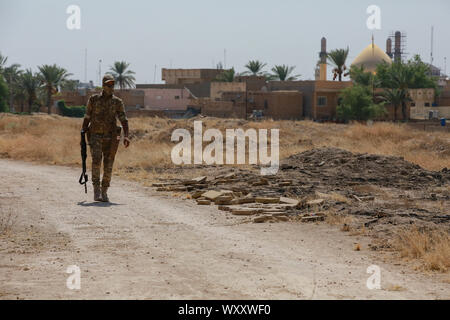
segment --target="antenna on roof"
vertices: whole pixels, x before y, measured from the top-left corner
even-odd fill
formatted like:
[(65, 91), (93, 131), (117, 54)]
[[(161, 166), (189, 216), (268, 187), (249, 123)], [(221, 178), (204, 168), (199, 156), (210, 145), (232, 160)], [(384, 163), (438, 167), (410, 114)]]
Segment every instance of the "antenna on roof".
[(431, 26), (431, 52), (430, 61), (430, 65), (433, 65), (434, 58), (433, 55), (434, 33), (434, 28), (435, 27)]
[(84, 79), (86, 83), (87, 81), (87, 47), (85, 50), (85, 71), (84, 69), (85, 73), (85, 75)]
[(226, 69), (226, 49), (224, 49), (224, 69)]

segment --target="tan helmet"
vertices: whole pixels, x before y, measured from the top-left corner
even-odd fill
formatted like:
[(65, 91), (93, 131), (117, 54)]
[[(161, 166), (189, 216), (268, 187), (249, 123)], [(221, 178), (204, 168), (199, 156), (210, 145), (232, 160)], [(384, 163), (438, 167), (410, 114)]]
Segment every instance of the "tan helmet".
[(114, 85), (115, 81), (114, 77), (110, 74), (105, 74), (105, 76), (104, 76), (102, 81), (103, 85), (108, 84), (106, 83), (111, 83), (111, 81)]

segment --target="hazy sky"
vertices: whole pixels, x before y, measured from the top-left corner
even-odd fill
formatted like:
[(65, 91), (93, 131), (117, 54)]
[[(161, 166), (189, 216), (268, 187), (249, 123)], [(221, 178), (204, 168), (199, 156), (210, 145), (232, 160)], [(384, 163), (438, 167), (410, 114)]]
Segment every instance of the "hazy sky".
[[(172, 0), (156, 1), (130, 0), (124, 1), (52, 0), (0, 0), (0, 52), (9, 57), (8, 63), (19, 63), (25, 68), (36, 70), (37, 65), (57, 63), (74, 74), (73, 78), (85, 81), (84, 65), (85, 48), (88, 48), (88, 79), (98, 83), (99, 59), (102, 59), (102, 72), (106, 72), (115, 60), (124, 60), (131, 63), (131, 69), (135, 71), (137, 83), (152, 83), (155, 77), (154, 70), (157, 65), (156, 82), (161, 82), (161, 67), (186, 68), (210, 68), (224, 59), (224, 48), (227, 53), (226, 66), (243, 72), (247, 60), (258, 59), (267, 62), (270, 67), (276, 64), (296, 65), (296, 71), (305, 80), (314, 78), (314, 69), (320, 49), (320, 40), (323, 35), (328, 38), (328, 50), (350, 46), (350, 63), (371, 41), (371, 31), (366, 28), (367, 6), (374, 4), (381, 8), (382, 30), (375, 30), (375, 43), (385, 50), (386, 37), (394, 30), (404, 30), (407, 34), (407, 51), (410, 55), (419, 53), (426, 62), (430, 60), (431, 25), (435, 28), (434, 64), (444, 69), (444, 57), (450, 58), (450, 0), (342, 0), (303, 1), (299, 0)], [(78, 5), (81, 9), (81, 30), (68, 30), (65, 24), (69, 16), (65, 11), (69, 5)]]

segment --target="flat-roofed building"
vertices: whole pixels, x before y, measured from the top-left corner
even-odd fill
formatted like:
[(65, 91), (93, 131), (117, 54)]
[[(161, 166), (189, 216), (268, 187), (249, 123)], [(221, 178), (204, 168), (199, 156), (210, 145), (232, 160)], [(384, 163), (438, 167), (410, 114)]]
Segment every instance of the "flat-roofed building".
[(225, 70), (219, 69), (168, 69), (162, 68), (162, 80), (164, 80), (166, 84), (195, 84), (205, 82), (209, 82), (215, 79), (220, 74)]

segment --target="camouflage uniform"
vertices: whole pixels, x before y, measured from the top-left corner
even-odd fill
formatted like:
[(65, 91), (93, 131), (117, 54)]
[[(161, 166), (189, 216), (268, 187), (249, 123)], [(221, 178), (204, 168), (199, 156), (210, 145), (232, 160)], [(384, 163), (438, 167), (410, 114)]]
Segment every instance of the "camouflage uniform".
[[(92, 95), (89, 99), (83, 126), (84, 130), (88, 123), (90, 124), (88, 131), (88, 142), (90, 146), (92, 161), (92, 180), (95, 190), (100, 187), (100, 176), (102, 157), (103, 159), (103, 178), (101, 182), (102, 190), (105, 190), (105, 195), (107, 189), (110, 185), (114, 159), (118, 148), (121, 128), (116, 125), (116, 116), (124, 128), (126, 137), (128, 133), (128, 121), (125, 113), (123, 101), (115, 95), (108, 95), (104, 92)], [(108, 81), (109, 78), (106, 75), (102, 82)]]

